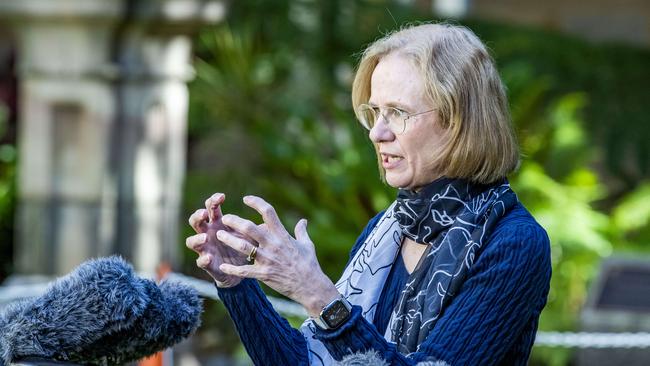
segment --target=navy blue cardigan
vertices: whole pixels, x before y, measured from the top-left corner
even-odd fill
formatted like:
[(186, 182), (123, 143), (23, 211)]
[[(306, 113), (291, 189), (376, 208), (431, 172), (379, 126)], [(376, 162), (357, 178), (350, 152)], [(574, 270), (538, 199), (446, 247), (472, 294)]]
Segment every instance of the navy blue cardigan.
[[(352, 353), (376, 350), (390, 365), (412, 365), (425, 360), (440, 360), (452, 365), (526, 365), (536, 333), (539, 316), (546, 303), (551, 274), (550, 246), (547, 234), (522, 205), (518, 204), (499, 221), (484, 250), (476, 260), (461, 290), (451, 302), (417, 352), (406, 357), (395, 350), (395, 346), (386, 341), (375, 325), (362, 318), (360, 306), (353, 306), (352, 317), (335, 331), (318, 330), (316, 334), (337, 361)], [(229, 312), (247, 352), (256, 365), (308, 365), (308, 349), (303, 334), (294, 328), (274, 310), (256, 280), (246, 279), (233, 288), (218, 288), (219, 295)], [(355, 254), (382, 214), (371, 219), (351, 250), (350, 259)]]

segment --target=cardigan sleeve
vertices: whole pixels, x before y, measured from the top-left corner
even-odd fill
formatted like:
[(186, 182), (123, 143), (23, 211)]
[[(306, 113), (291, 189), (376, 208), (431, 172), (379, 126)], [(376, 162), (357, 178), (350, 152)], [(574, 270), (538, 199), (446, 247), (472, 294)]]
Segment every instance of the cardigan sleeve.
[(443, 361), (451, 365), (470, 365), (474, 364), (489, 365), (498, 364), (533, 318), (536, 320), (546, 301), (550, 280), (550, 244), (544, 230), (536, 224), (517, 225), (495, 237), (475, 263), (460, 291), (449, 305), (435, 326), (416, 352), (406, 357), (397, 351), (395, 345), (386, 341), (376, 328), (361, 316), (361, 308), (354, 306), (351, 318), (334, 332), (317, 329), (316, 337), (323, 342), (330, 353), (338, 361), (347, 355), (375, 350), (390, 365), (413, 365), (421, 361)]
[(218, 294), (229, 313), (237, 330), (241, 340), (248, 354), (255, 365), (309, 365), (309, 360), (307, 343), (302, 333), (291, 327), (287, 320), (275, 311), (255, 279), (244, 279), (238, 285), (228, 288), (218, 288)]
[[(270, 303), (256, 280), (250, 279), (243, 279), (241, 283), (230, 288), (221, 288), (217, 287), (219, 296), (228, 311), (246, 350), (255, 365), (309, 365), (308, 347), (302, 332), (291, 327), (287, 320), (277, 313)], [(383, 213), (382, 212), (369, 221), (352, 248), (350, 258), (354, 255)]]

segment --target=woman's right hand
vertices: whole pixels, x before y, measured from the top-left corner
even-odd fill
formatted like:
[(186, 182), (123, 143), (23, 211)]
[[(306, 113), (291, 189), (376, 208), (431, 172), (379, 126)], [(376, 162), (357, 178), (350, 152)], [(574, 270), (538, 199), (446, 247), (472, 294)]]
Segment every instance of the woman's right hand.
[(246, 256), (224, 244), (216, 238), (216, 231), (223, 230), (231, 231), (222, 222), (223, 215), (221, 209), (221, 205), (225, 199), (224, 193), (215, 193), (205, 201), (205, 209), (199, 209), (192, 214), (189, 219), (190, 226), (194, 229), (197, 234), (186, 238), (186, 246), (200, 255), (196, 261), (197, 266), (205, 270), (216, 282), (217, 286), (222, 287), (231, 287), (237, 285), (243, 279), (239, 277), (223, 273), (218, 267), (223, 263), (231, 264), (237, 266), (247, 264)]

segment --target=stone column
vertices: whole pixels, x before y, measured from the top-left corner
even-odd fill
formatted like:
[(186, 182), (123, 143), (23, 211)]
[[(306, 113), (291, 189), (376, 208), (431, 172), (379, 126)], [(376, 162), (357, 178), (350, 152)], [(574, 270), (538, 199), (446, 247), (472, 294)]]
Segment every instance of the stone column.
[(119, 62), (124, 65), (118, 95), (121, 113), (120, 138), (115, 142), (118, 161), (117, 172), (119, 176), (118, 235), (119, 251), (128, 255), (140, 270), (153, 271), (161, 261), (175, 262), (179, 245), (178, 228), (180, 219), (178, 210), (181, 203), (181, 189), (185, 168), (186, 132), (188, 101), (188, 92), (186, 83), (193, 76), (189, 61), (191, 46), (188, 37), (176, 34), (159, 33), (160, 24), (131, 24), (125, 31)]
[(86, 258), (120, 253), (133, 262), (138, 270), (152, 272), (161, 260), (175, 264), (178, 244), (178, 212), (184, 168), (188, 94), (186, 84), (192, 74), (190, 65), (191, 45), (189, 34), (205, 23), (218, 21), (224, 14), (221, 2), (193, 0), (4, 0), (0, 4), (0, 19), (11, 23), (17, 39), (18, 55), (17, 60), (19, 91), (19, 201), (16, 222), (16, 266), (19, 273), (64, 274)]
[(110, 1), (91, 1), (80, 7), (82, 1), (17, 1), (0, 2), (0, 14), (12, 25), (17, 44), (18, 96), (19, 199), (16, 222), (16, 267), (19, 272), (52, 274), (66, 272), (86, 258), (98, 255), (102, 244), (98, 229), (102, 224), (102, 212), (107, 179), (106, 171), (110, 147), (107, 138), (115, 119), (115, 100), (112, 86), (114, 75), (111, 65), (111, 39), (116, 22), (121, 17), (122, 6)]

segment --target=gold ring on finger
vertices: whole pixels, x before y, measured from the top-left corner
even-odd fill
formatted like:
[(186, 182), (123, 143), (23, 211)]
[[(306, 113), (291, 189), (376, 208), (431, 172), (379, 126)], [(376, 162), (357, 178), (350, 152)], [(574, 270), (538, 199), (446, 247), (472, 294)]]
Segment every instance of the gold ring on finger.
[(258, 247), (254, 246), (253, 247), (249, 254), (248, 253), (247, 261), (252, 264), (253, 263), (254, 263), (257, 252)]

